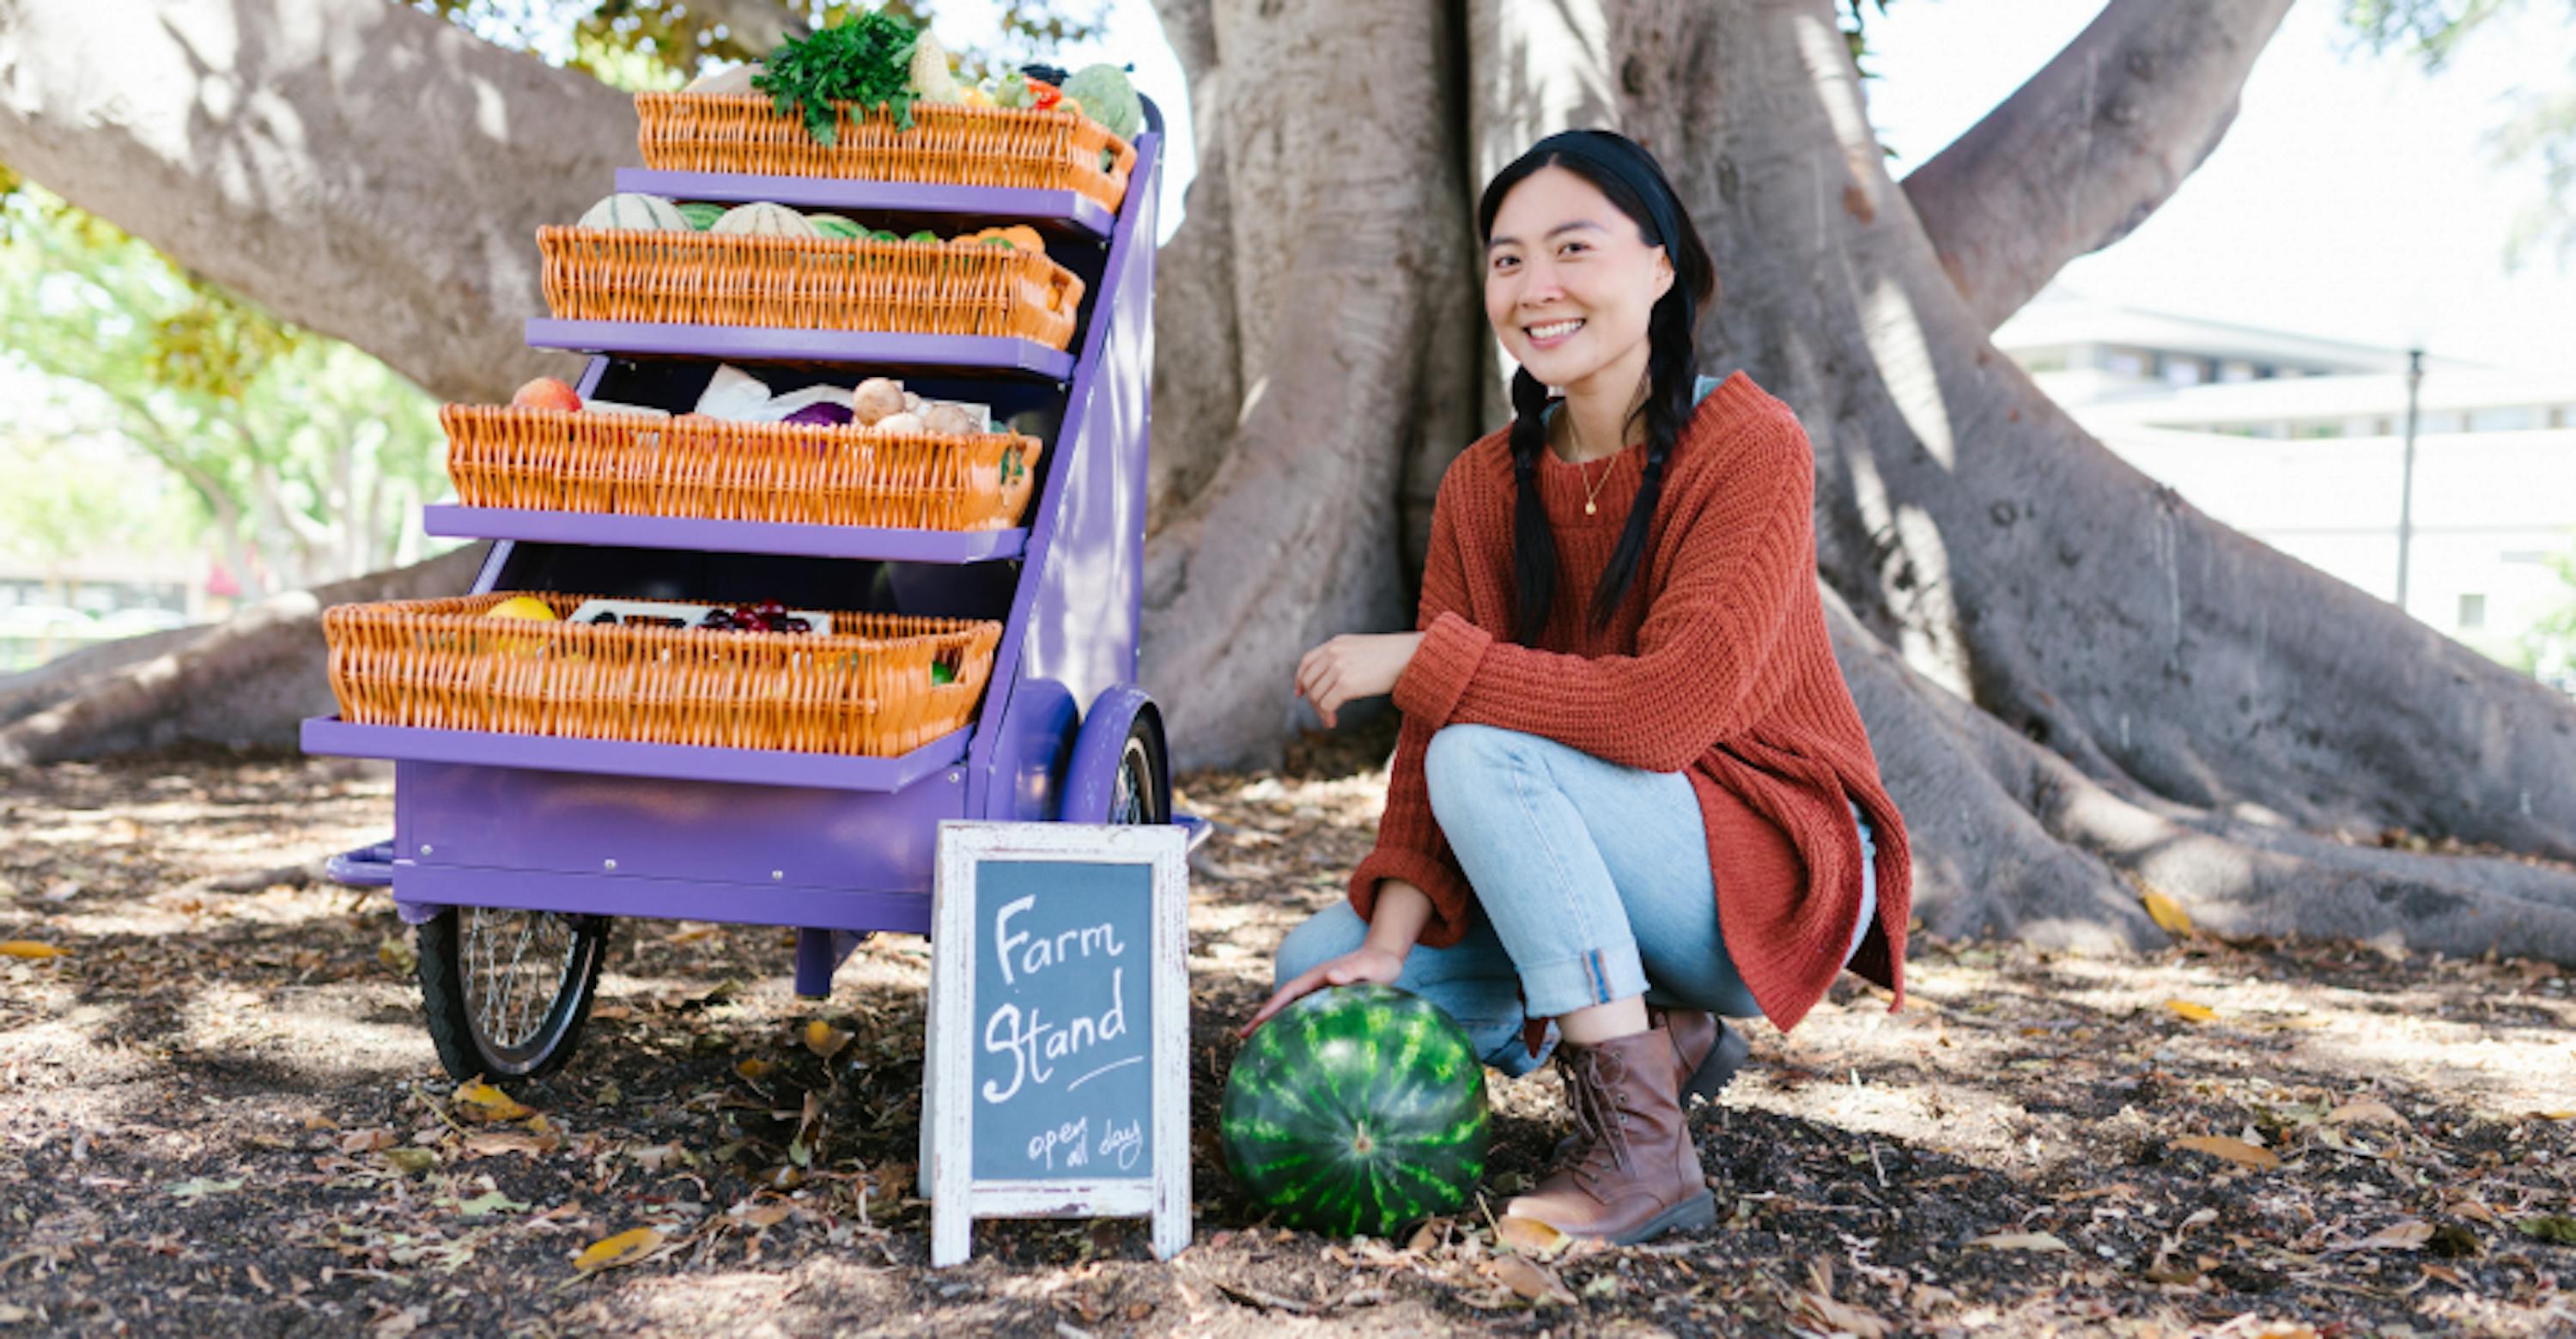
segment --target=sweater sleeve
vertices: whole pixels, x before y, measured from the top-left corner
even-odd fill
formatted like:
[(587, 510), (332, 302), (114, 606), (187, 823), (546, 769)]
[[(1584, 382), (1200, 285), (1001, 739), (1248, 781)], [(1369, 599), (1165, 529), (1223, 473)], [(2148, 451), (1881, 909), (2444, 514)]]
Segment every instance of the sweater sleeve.
[(1395, 704), (1429, 733), (1456, 722), (1491, 725), (1549, 738), (1618, 764), (1660, 772), (1678, 772), (1713, 744), (1739, 732), (1763, 707), (1763, 672), (1800, 595), (1812, 584), (1812, 456), (1801, 429), (1786, 415), (1758, 430), (1773, 438), (1750, 445), (1743, 459), (1755, 477), (1708, 480), (1675, 502), (1692, 510), (1667, 576), (1638, 633), (1636, 654), (1592, 657), (1542, 651), (1498, 640), (1455, 612), (1430, 618), (1424, 641), (1395, 688)]
[[(1470, 885), (1432, 814), (1422, 762), (1435, 726), (1409, 709), (1404, 712), (1376, 846), (1356, 867), (1349, 882), (1349, 901), (1363, 921), (1372, 918), (1380, 881), (1398, 878), (1421, 888), (1433, 904), (1433, 914), (1418, 942), (1427, 947), (1448, 947), (1462, 938), (1468, 921)], [(1464, 622), (1467, 606), (1465, 578), (1448, 490), (1444, 488), (1436, 501), (1418, 617), (1418, 629), (1427, 629), (1443, 618)]]

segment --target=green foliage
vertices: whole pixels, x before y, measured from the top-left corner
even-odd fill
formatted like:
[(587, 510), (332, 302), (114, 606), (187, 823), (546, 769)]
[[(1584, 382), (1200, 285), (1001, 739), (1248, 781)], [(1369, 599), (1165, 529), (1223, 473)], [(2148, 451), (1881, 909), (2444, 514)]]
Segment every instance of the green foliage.
[[(55, 429), (35, 443), (55, 457), (73, 441), (121, 443), (167, 470), (235, 571), (288, 585), (357, 574), (406, 556), (413, 531), (412, 506), (443, 486), (434, 405), (417, 389), (357, 350), (294, 328), (175, 267), (147, 245), (29, 185), (0, 203), (0, 343), (22, 369), (45, 376)], [(117, 471), (92, 471), (39, 507), (57, 518), (38, 527), (60, 539), (97, 530), (102, 509), (130, 508), (140, 489)]]
[(908, 79), (910, 59), (921, 29), (897, 16), (878, 11), (858, 15), (838, 25), (783, 44), (767, 58), (764, 72), (753, 81), (756, 88), (771, 95), (776, 112), (801, 115), (810, 135), (827, 146), (836, 141), (833, 102), (847, 101), (871, 108), (891, 108), (899, 128), (910, 129), (912, 94)]
[(2405, 49), (2422, 61), (2428, 71), (2438, 71), (2449, 61), (2463, 39), (2497, 15), (2522, 7), (2524, 0), (2344, 0), (2345, 28), (2366, 48), (2379, 54), (2394, 49)]
[(2549, 563), (2563, 585), (2558, 605), (2538, 620), (2523, 634), (2521, 667), (2534, 676), (2576, 693), (2576, 542), (2571, 542), (2567, 551), (2553, 558)]
[[(2544, 175), (2543, 194), (2518, 218), (2509, 246), (2509, 259), (2519, 265), (2535, 248), (2552, 247), (2563, 261), (2576, 247), (2576, 85), (2549, 91), (2527, 91), (2518, 95), (2515, 114), (2489, 138), (2500, 164), (2535, 163)], [(2443, 71), (2467, 39), (2499, 17), (2525, 9), (2529, 0), (2344, 0), (2345, 27), (2360, 48), (2376, 53), (2401, 50), (2418, 59), (2429, 74)], [(2571, 19), (2576, 19), (2576, 1), (2567, 5)]]
[(138, 487), (129, 466), (91, 444), (24, 437), (0, 443), (0, 476), (12, 481), (0, 494), (0, 552), (46, 569), (106, 550), (136, 551), (197, 539), (203, 532), (203, 518), (166, 488)]

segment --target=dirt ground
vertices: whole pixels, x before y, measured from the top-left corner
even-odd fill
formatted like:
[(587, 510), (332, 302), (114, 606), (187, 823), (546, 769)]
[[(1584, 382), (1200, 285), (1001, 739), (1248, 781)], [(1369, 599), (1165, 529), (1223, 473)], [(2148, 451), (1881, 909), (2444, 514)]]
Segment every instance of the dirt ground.
[[(1693, 1122), (1723, 1210), (1719, 1228), (1639, 1248), (1565, 1251), (1498, 1242), (1482, 1211), (1389, 1241), (1332, 1241), (1259, 1223), (1231, 1193), (1210, 1130), (1236, 1022), (1257, 1002), (1279, 936), (1329, 899), (1369, 840), (1384, 780), (1342, 751), (1276, 775), (1188, 777), (1183, 803), (1221, 823), (1192, 880), (1197, 1240), (1172, 1264), (1153, 1261), (1138, 1223), (986, 1223), (966, 1268), (927, 1268), (927, 1207), (911, 1197), (926, 946), (890, 937), (861, 948), (824, 1004), (794, 998), (782, 932), (666, 922), (622, 922), (594, 1026), (568, 1072), (523, 1094), (532, 1115), (460, 1098), (423, 1031), (409, 937), (384, 896), (309, 882), (299, 866), (390, 830), (390, 781), (349, 763), (196, 754), (0, 775), (0, 1086), (0, 1332), (981, 1334), (1949, 1334), (2576, 1335), (2576, 975), (2533, 963), (2441, 960), (2368, 945), (2192, 942), (2146, 960), (2073, 959), (2010, 945), (1918, 941), (1906, 1010), (1850, 978), (1792, 1037), (1754, 1026), (1755, 1068)], [(1564, 1114), (1549, 1077), (1497, 1081), (1493, 1203), (1530, 1179)]]

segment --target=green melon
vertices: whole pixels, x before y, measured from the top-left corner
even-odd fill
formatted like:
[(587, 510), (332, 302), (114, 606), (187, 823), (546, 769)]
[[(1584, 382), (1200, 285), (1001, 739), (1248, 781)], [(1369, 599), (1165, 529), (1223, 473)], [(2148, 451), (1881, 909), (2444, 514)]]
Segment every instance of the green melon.
[(1484, 1072), (1467, 1034), (1437, 1006), (1408, 993), (1381, 985), (1329, 987), (1297, 1000), (1256, 1031), (1235, 1059), (1220, 1112), (1221, 1141), (1229, 1170), (1251, 1205), (1284, 1223), (1337, 1236), (1389, 1234), (1410, 1222), (1454, 1212), (1467, 1202), (1484, 1170), (1489, 1137)]
[(693, 228), (699, 231), (707, 231), (728, 210), (725, 205), (709, 202), (693, 202), (677, 205), (679, 210)]
[(680, 208), (667, 198), (642, 193), (617, 193), (603, 198), (582, 215), (577, 226), (587, 229), (662, 231), (691, 231), (693, 226)]
[(820, 235), (829, 238), (866, 240), (872, 235), (868, 229), (852, 220), (836, 214), (826, 213), (808, 213), (804, 216)]
[(755, 202), (737, 206), (725, 212), (709, 229), (712, 234), (809, 238), (820, 235), (816, 227), (797, 211), (779, 204), (768, 202)]

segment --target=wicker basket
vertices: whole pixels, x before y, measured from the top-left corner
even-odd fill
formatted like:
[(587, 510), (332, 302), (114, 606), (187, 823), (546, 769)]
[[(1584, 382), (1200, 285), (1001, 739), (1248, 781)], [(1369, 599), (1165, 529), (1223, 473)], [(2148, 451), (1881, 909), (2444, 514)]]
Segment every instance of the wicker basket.
[(1040, 439), (1013, 433), (877, 435), (861, 428), (677, 419), (451, 404), (440, 413), (448, 441), (447, 466), (462, 504), (481, 507), (952, 531), (1005, 529), (1019, 524), (1033, 491)]
[[(912, 130), (898, 130), (890, 112), (835, 104), (836, 144), (816, 142), (798, 116), (779, 114), (767, 95), (635, 94), (641, 155), (649, 168), (672, 171), (835, 178), (1078, 191), (1114, 212), (1121, 206), (1135, 160), (1133, 147), (1087, 117), (1069, 111), (970, 107), (915, 102)], [(1111, 152), (1110, 167), (1102, 170), (1103, 150)]]
[(1039, 253), (974, 242), (925, 243), (551, 227), (540, 228), (544, 295), (554, 316), (567, 319), (1026, 338), (1061, 351), (1069, 347), (1085, 286), (1079, 277)]
[[(835, 613), (833, 635), (705, 631), (482, 618), (510, 592), (454, 598), (343, 605), (325, 611), (330, 680), (345, 719), (353, 723), (862, 756), (896, 756), (963, 727), (976, 713), (1001, 633), (1000, 623)], [(563, 618), (588, 597), (534, 593)], [(932, 662), (949, 665), (955, 682), (933, 683)]]

